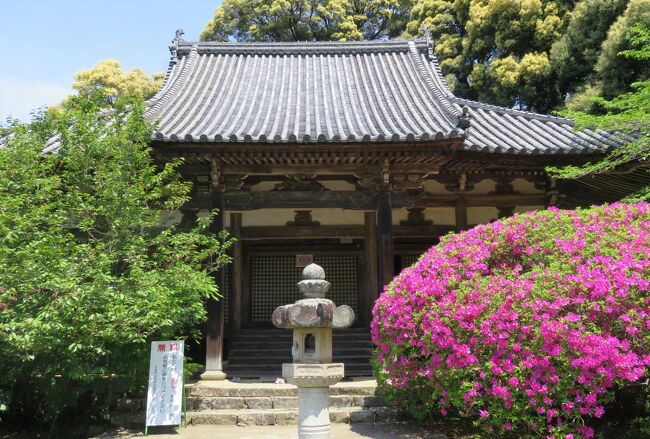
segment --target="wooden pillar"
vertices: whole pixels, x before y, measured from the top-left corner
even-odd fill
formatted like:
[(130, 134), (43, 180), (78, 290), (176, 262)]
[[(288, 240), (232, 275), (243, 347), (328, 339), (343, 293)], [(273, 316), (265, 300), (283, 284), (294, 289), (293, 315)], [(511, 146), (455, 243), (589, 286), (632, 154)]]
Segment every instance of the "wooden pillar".
[[(206, 304), (207, 312), (206, 337), (206, 369), (200, 378), (204, 380), (222, 380), (226, 378), (226, 374), (222, 371), (222, 361), (224, 334), (224, 319), (225, 313), (223, 300), (208, 299)], [(213, 191), (211, 197), (211, 209), (219, 209), (219, 214), (211, 225), (209, 232), (215, 234), (220, 233), (224, 228), (224, 223), (223, 200), (222, 193), (218, 191)], [(224, 284), (225, 269), (220, 269), (215, 276), (221, 291)]]
[(241, 285), (242, 289), (241, 306), (241, 321), (243, 327), (250, 327), (251, 323), (251, 304), (250, 281), (251, 268), (250, 263), (250, 257), (247, 250), (247, 245), (245, 246), (242, 241), (242, 272), (243, 276)]
[(234, 335), (238, 334), (241, 328), (242, 322), (241, 306), (242, 302), (243, 256), (241, 239), (242, 233), (242, 213), (230, 213), (231, 236), (237, 240), (233, 245), (232, 280), (230, 288), (229, 307), (231, 327)]
[(378, 236), (377, 227), (376, 212), (365, 212), (364, 218), (365, 226), (364, 259), (364, 269), (363, 282), (361, 286), (359, 305), (360, 313), (359, 319), (362, 325), (368, 326), (372, 317), (371, 312), (379, 293), (378, 280), (378, 269), (377, 240)]
[(467, 209), (466, 205), (465, 200), (462, 196), (459, 196), (456, 202), (455, 211), (455, 219), (457, 232), (458, 231), (466, 230), (468, 226)]
[(394, 248), (392, 222), (392, 200), (391, 193), (387, 191), (383, 191), (379, 193), (377, 213), (377, 223), (378, 239), (377, 243), (378, 263), (378, 279), (380, 283), (380, 289), (391, 281), (394, 275)]

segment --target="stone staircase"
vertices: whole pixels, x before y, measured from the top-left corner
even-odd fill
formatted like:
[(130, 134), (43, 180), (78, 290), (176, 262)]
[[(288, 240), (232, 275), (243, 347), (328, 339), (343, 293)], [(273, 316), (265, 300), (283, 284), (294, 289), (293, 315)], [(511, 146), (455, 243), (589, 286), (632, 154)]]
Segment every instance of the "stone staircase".
[[(287, 384), (219, 381), (209, 382), (203, 381), (187, 387), (188, 396), (187, 400), (188, 422), (194, 425), (210, 424), (219, 425), (284, 425), (297, 423), (298, 410), (297, 387)], [(376, 382), (372, 379), (355, 379), (354, 381), (338, 383), (330, 388), (330, 422), (345, 423), (386, 421), (394, 414), (393, 410), (385, 406), (384, 399), (376, 395)]]
[[(292, 331), (275, 329), (248, 329), (243, 331), (232, 341), (225, 370), (229, 377), (250, 378), (272, 381), (282, 376), (281, 364), (291, 362)], [(373, 348), (368, 328), (351, 328), (333, 331), (333, 362), (343, 362), (345, 366), (345, 377), (372, 377), (372, 372), (369, 361)]]

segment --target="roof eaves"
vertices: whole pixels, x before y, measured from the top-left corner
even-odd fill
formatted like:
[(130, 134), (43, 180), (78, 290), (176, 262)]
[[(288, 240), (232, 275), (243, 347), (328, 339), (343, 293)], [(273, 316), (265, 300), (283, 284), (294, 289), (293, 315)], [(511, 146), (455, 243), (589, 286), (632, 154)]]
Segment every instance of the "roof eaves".
[(479, 109), (486, 109), (509, 114), (517, 116), (521, 116), (533, 119), (545, 121), (551, 121), (572, 126), (574, 125), (574, 120), (557, 116), (536, 113), (532, 112), (493, 105), (457, 97), (452, 94), (449, 99), (457, 103), (462, 106), (466, 106)]

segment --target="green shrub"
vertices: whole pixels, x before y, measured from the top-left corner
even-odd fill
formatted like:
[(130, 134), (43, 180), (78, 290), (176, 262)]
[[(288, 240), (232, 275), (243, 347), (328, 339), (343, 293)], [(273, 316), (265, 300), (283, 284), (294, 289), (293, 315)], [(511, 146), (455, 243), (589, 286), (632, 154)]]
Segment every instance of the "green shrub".
[(420, 417), (452, 411), (475, 417), (477, 424), (500, 435), (516, 432), (560, 438), (594, 437), (594, 429), (583, 422), (605, 416), (606, 406), (623, 389), (641, 398), (648, 395), (644, 384), (650, 361), (650, 203), (620, 204), (575, 211), (550, 210), (522, 215), (478, 227), (464, 233), (448, 236), (395, 278), (375, 304), (372, 331), (376, 349), (376, 375), (388, 398)]
[(15, 124), (7, 131), (0, 147), (0, 347), (0, 405), (7, 406), (2, 418), (50, 424), (76, 413), (94, 419), (107, 415), (111, 393), (140, 388), (146, 381), (149, 342), (155, 338), (166, 339), (182, 335), (206, 319), (204, 300), (219, 295), (211, 273), (228, 261), (225, 250), (230, 243), (226, 236), (205, 233), (215, 214), (187, 229), (161, 228), (161, 212), (174, 212), (188, 200), (191, 187), (178, 174), (179, 161), (160, 168), (154, 164), (149, 144), (153, 127), (143, 118), (144, 103), (136, 102), (127, 107), (121, 102), (108, 111), (102, 108), (107, 99), (99, 91), (96, 95), (71, 98), (63, 114), (46, 114), (29, 124)]

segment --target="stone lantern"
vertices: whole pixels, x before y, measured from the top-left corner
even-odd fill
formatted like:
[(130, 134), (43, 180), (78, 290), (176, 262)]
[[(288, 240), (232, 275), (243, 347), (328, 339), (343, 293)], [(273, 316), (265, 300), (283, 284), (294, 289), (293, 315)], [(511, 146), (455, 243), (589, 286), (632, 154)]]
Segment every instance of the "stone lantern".
[(329, 410), (329, 387), (344, 377), (344, 363), (332, 363), (332, 328), (347, 328), (354, 322), (354, 311), (347, 305), (336, 306), (331, 300), (324, 298), (331, 284), (325, 280), (324, 270), (316, 264), (311, 264), (304, 269), (302, 274), (303, 280), (297, 284), (304, 298), (294, 303), (276, 308), (272, 316), (272, 323), (279, 328), (293, 329), (292, 363), (282, 365), (283, 377), (290, 383), (298, 387), (298, 399), (299, 407), (298, 426), (299, 438), (329, 438), (330, 429)]

